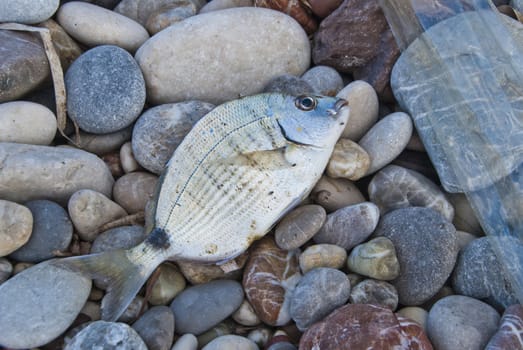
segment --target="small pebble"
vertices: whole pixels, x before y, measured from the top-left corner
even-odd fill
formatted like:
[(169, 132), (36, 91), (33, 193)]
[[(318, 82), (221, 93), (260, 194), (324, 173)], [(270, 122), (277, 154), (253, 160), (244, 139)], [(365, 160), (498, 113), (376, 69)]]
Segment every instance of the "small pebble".
[(343, 1), (344, 0), (309, 0), (310, 5), (312, 12), (316, 15), (321, 18), (325, 18), (326, 17), (336, 9)]
[(308, 247), (300, 254), (299, 259), (300, 269), (304, 274), (315, 268), (324, 267), (339, 269), (344, 265), (347, 259), (347, 251), (343, 248), (333, 244), (316, 244)]
[(10, 257), (18, 261), (37, 263), (55, 257), (55, 252), (65, 251), (68, 247), (72, 239), (73, 231), (73, 226), (65, 210), (60, 206), (54, 202), (46, 200), (36, 200), (25, 203), (25, 206), (31, 211), (33, 218), (33, 229), (29, 241), (20, 248), (12, 253)]
[(351, 273), (347, 274), (347, 276), (348, 280), (349, 279), (351, 287), (356, 285), (362, 281), (364, 280), (364, 276), (359, 275), (359, 274), (354, 273)]
[(408, 307), (404, 307), (396, 312), (396, 314), (401, 316), (412, 320), (418, 323), (423, 329), (426, 333), (426, 327), (428, 315), (428, 312), (424, 309), (420, 307), (412, 306)]
[(16, 275), (29, 268), (35, 265), (36, 264), (25, 262), (18, 262), (20, 263), (16, 263), (13, 268), (13, 275)]
[(354, 183), (346, 179), (338, 178), (334, 179), (327, 176), (322, 176), (313, 189), (311, 193), (311, 197), (315, 203), (324, 207), (327, 212), (332, 212), (344, 207), (364, 202), (365, 198), (359, 190), (354, 184)]
[(480, 224), (474, 213), (466, 196), (462, 193), (446, 193), (446, 196), (454, 208), (455, 213), (453, 223), (457, 230), (468, 232), (477, 236), (482, 236), (483, 232)]
[(88, 317), (89, 317), (90, 321), (97, 321), (101, 319), (101, 306), (99, 302), (96, 302), (88, 300), (84, 305), (80, 313)]
[(349, 299), (352, 304), (372, 304), (391, 309), (392, 311), (396, 310), (398, 303), (398, 294), (394, 286), (387, 282), (369, 279), (367, 279), (354, 286), (351, 290)]
[(334, 69), (328, 66), (314, 66), (305, 72), (301, 77), (302, 81), (305, 81), (311, 87), (315, 93), (322, 95), (329, 96), (335, 96), (343, 87), (343, 80), (339, 73)]
[(258, 346), (254, 342), (247, 338), (236, 335), (224, 335), (214, 339), (202, 348), (202, 350), (259, 350)]
[(0, 199), (0, 257), (5, 256), (15, 251), (25, 244), (29, 239), (31, 235), (33, 227), (33, 216), (30, 210), (26, 207), (17, 203), (3, 200)]
[(53, 112), (46, 107), (38, 103), (23, 101), (15, 101), (0, 104), (0, 142), (11, 142), (40, 145), (49, 145), (54, 138), (57, 128), (56, 118)]
[(238, 323), (244, 326), (255, 326), (261, 323), (261, 321), (255, 312), (251, 304), (250, 304), (246, 298), (242, 303), (238, 309), (232, 314), (232, 318)]
[(326, 222), (322, 228), (313, 238), (316, 243), (328, 243), (337, 245), (347, 250), (351, 250), (352, 248), (366, 240), (372, 233), (377, 226), (380, 215), (378, 207), (374, 204), (370, 202), (365, 202), (353, 205), (342, 208), (328, 215)]
[(246, 7), (253, 6), (253, 0), (210, 0), (207, 4), (203, 6), (199, 12), (199, 14), (225, 9), (237, 7)]
[(189, 1), (179, 1), (178, 3), (174, 3), (168, 6), (161, 8), (150, 15), (145, 25), (146, 30), (153, 35), (170, 26), (185, 19), (195, 15), (197, 11), (197, 8), (193, 2)]
[(195, 262), (183, 261), (177, 261), (177, 265), (185, 278), (192, 284), (201, 284), (209, 282), (218, 279), (226, 277), (226, 273), (218, 266), (214, 264), (203, 264)]
[(297, 249), (313, 237), (318, 232), (325, 222), (326, 218), (326, 213), (324, 208), (318, 205), (311, 204), (301, 206), (286, 214), (282, 220), (277, 225), (275, 229), (275, 241), (279, 248), (288, 250)]
[(147, 347), (138, 334), (127, 324), (119, 322), (115, 322), (95, 321), (75, 335), (72, 339), (64, 348), (64, 350), (89, 350), (93, 349), (116, 350), (147, 350)]
[(519, 304), (514, 304), (505, 309), (498, 327), (498, 330), (490, 340), (485, 349), (486, 350), (523, 349), (523, 340), (521, 335), (523, 324), (523, 305)]
[(370, 158), (366, 151), (353, 141), (341, 138), (336, 144), (326, 169), (326, 174), (332, 178), (345, 178), (349, 180), (355, 181), (366, 175), (368, 169), (370, 165)]
[[(164, 263), (159, 266), (159, 273), (158, 278), (151, 288), (149, 303), (153, 305), (168, 305), (179, 293), (185, 289), (186, 285), (186, 281), (183, 276), (175, 265), (168, 263)], [(147, 286), (150, 287), (149, 280)]]
[(266, 327), (260, 327), (258, 328), (253, 330), (247, 334), (247, 338), (251, 340), (253, 342), (261, 349), (265, 348), (265, 346), (268, 342), (272, 335), (273, 331), (270, 329)]
[(210, 342), (218, 337), (231, 334), (233, 332), (232, 325), (228, 322), (222, 322), (209, 330), (201, 334), (197, 337), (198, 341), (199, 348), (202, 348)]
[(166, 306), (156, 306), (151, 308), (140, 317), (137, 321), (133, 323), (132, 327), (142, 339), (146, 345), (148, 350), (170, 350), (173, 341), (175, 326), (174, 316), (170, 308)]
[(113, 194), (114, 200), (126, 210), (130, 214), (132, 214), (144, 211), (147, 201), (152, 198), (155, 190), (158, 177), (152, 174), (144, 172), (132, 172), (123, 176), (117, 180), (113, 188)]
[(141, 166), (139, 164), (136, 160), (133, 153), (132, 149), (132, 145), (131, 142), (125, 142), (120, 149), (120, 160), (123, 171), (126, 173), (134, 172), (135, 171), (142, 170)]
[(33, 24), (42, 22), (54, 15), (61, 1), (57, 0), (5, 0), (0, 3), (0, 22), (14, 22), (26, 24)]
[(106, 164), (114, 178), (118, 178), (122, 176), (123, 174), (123, 170), (121, 166), (119, 153), (117, 152), (111, 152), (111, 153), (103, 155), (101, 158)]
[(467, 232), (457, 230), (456, 233), (458, 240), (458, 246), (460, 251), (466, 247), (467, 245), (478, 237)]
[(145, 311), (149, 308), (143, 297), (139, 295), (136, 295), (122, 315), (119, 317), (118, 322), (121, 322), (129, 324), (137, 320), (143, 311)]
[(268, 93), (279, 93), (291, 95), (295, 96), (312, 94), (314, 91), (312, 87), (306, 82), (302, 79), (293, 75), (286, 74), (274, 78), (268, 82), (268, 84), (264, 87), (263, 92)]
[(380, 120), (379, 122), (372, 126), (358, 142), (361, 147), (368, 153), (371, 163), (367, 171), (367, 175), (375, 172), (388, 164), (398, 156), (405, 148), (412, 134), (413, 128), (413, 124), (410, 116), (402, 112), (397, 112), (389, 115)]
[(175, 343), (171, 349), (172, 350), (197, 350), (198, 346), (198, 342), (197, 337), (192, 334), (189, 333), (182, 335)]
[(141, 243), (147, 236), (146, 232), (142, 226), (135, 225), (133, 226), (122, 226), (107, 230), (97, 236), (91, 247), (90, 253), (92, 254), (119, 249), (129, 249)]
[(13, 271), (13, 267), (11, 263), (5, 258), (0, 258), (0, 285), (8, 279), (11, 275)]
[(132, 127), (128, 127), (121, 130), (112, 133), (102, 134), (97, 134), (87, 133), (83, 131), (80, 131), (80, 141), (79, 145), (82, 149), (100, 156), (102, 156), (115, 151), (119, 149), (123, 144), (131, 139), (132, 131)]
[(347, 266), (349, 270), (365, 276), (380, 280), (392, 280), (398, 277), (400, 273), (400, 266), (396, 255), (396, 251), (394, 245), (390, 239), (383, 237), (379, 237), (359, 245), (353, 248), (347, 260)]

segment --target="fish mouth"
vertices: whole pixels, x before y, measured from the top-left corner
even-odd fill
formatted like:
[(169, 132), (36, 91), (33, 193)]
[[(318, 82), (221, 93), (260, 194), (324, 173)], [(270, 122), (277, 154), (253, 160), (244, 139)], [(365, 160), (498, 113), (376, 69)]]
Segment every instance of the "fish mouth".
[(348, 101), (345, 101), (347, 100), (339, 98), (334, 105), (334, 108), (331, 108), (327, 110), (328, 114), (332, 116), (334, 116), (338, 114), (342, 108), (343, 108), (349, 105)]

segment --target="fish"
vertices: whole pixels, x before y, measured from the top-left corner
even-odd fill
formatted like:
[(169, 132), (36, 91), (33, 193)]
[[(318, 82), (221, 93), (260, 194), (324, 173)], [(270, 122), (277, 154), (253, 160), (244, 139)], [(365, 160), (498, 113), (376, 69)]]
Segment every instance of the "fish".
[(159, 179), (155, 199), (154, 224), (145, 240), (134, 248), (52, 260), (53, 263), (108, 284), (101, 308), (101, 319), (115, 322), (126, 309), (153, 271), (165, 260), (222, 264), (242, 254), (256, 240), (264, 236), (282, 217), (306, 198), (323, 173), (334, 147), (349, 118), (348, 101), (339, 98), (315, 95), (292, 96), (279, 93), (266, 93), (239, 98), (217, 106), (197, 122), (173, 153)]

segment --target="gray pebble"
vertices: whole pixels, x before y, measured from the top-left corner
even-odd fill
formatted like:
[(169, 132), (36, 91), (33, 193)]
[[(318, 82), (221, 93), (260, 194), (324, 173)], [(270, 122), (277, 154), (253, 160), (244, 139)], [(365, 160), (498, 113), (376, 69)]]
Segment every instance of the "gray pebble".
[[(139, 295), (136, 295), (127, 308), (117, 321), (129, 324), (136, 321), (143, 311), (145, 311), (148, 309), (148, 305), (145, 301), (143, 297)], [(106, 287), (101, 289), (107, 289)]]
[(367, 242), (354, 247), (347, 260), (347, 267), (352, 271), (365, 276), (380, 280), (391, 280), (397, 278), (400, 272), (400, 268), (395, 249), (392, 241), (385, 237), (378, 237)]
[[(468, 244), (460, 253), (454, 272), (452, 280), (452, 286), (457, 293), (479, 299), (484, 299), (496, 306), (507, 307), (518, 302), (516, 290), (512, 285), (510, 276), (507, 276), (507, 272), (514, 276), (521, 276), (521, 269), (523, 265), (523, 245), (519, 239), (512, 237), (483, 237), (475, 240)], [(498, 257), (496, 251), (504, 258), (505, 262), (500, 262)], [(500, 265), (504, 263), (505, 266)]]
[(372, 304), (377, 305), (391, 309), (393, 311), (398, 307), (398, 294), (394, 286), (387, 282), (370, 279), (367, 279), (354, 286), (351, 290), (349, 301), (353, 304)]
[(378, 224), (379, 216), (379, 210), (377, 206), (369, 201), (362, 203), (342, 208), (328, 215), (325, 224), (313, 238), (316, 243), (326, 243), (335, 244), (348, 250), (367, 239), (372, 233)]
[(458, 249), (455, 227), (440, 214), (432, 209), (420, 207), (409, 207), (395, 210), (383, 216), (375, 232), (375, 236), (385, 236), (393, 242), (400, 265), (400, 276), (391, 282), (397, 289), (399, 296), (399, 302), (405, 306), (418, 305), (430, 299), (441, 288), (452, 272), (457, 257)]
[(1, 284), (7, 280), (11, 275), (13, 271), (13, 267), (11, 263), (5, 258), (0, 258), (0, 284)]
[(364, 202), (365, 198), (353, 182), (343, 178), (333, 178), (326, 176), (322, 176), (311, 192), (311, 197), (315, 203), (321, 205), (329, 213), (344, 207)]
[(192, 334), (189, 333), (182, 335), (175, 343), (171, 349), (172, 350), (197, 350), (198, 346), (198, 341), (196, 337)]
[(302, 331), (329, 314), (333, 310), (346, 303), (349, 298), (351, 286), (347, 277), (344, 273), (338, 270), (330, 268), (317, 268), (310, 271), (303, 276), (298, 283), (295, 288), (290, 301), (290, 312), (292, 319), (296, 322), (296, 326)]
[(313, 89), (315, 93), (322, 95), (330, 96), (334, 96), (344, 87), (342, 78), (338, 72), (334, 68), (327, 66), (323, 66), (315, 66), (307, 71), (302, 75), (301, 79), (310, 85)]
[(138, 333), (147, 346), (148, 350), (169, 350), (173, 342), (175, 324), (174, 323), (174, 316), (171, 309), (166, 306), (155, 306), (150, 309), (139, 318), (131, 327)]
[(101, 233), (94, 241), (91, 247), (91, 254), (99, 253), (101, 252), (119, 249), (129, 249), (141, 243), (147, 236), (142, 226), (133, 225), (135, 226), (123, 226), (114, 228)]
[(112, 133), (102, 134), (97, 134), (87, 133), (80, 130), (80, 142), (79, 144), (83, 150), (93, 153), (97, 155), (101, 156), (119, 149), (123, 144), (131, 139), (132, 131), (132, 127), (128, 127), (121, 130)]
[(124, 173), (128, 173), (143, 169), (142, 168), (138, 163), (135, 158), (132, 150), (132, 146), (131, 142), (127, 142), (121, 146), (120, 151), (120, 160), (122, 168), (124, 172)]
[(298, 207), (285, 216), (277, 225), (275, 229), (275, 241), (278, 246), (283, 249), (290, 250), (298, 248), (309, 240), (318, 232), (325, 222), (326, 218), (326, 213), (324, 208), (318, 205), (311, 204)]
[(33, 227), (33, 217), (31, 211), (26, 207), (17, 203), (0, 199), (0, 257), (7, 255), (18, 249), (28, 241), (31, 235)]
[(173, 152), (192, 128), (195, 123), (214, 108), (212, 104), (199, 101), (188, 101), (177, 103), (160, 105), (149, 109), (140, 116), (136, 122), (133, 130), (132, 139), (132, 148), (134, 156), (137, 162), (146, 169), (156, 174), (160, 174), (163, 170), (166, 163), (170, 158)]
[(23, 246), (11, 254), (10, 257), (18, 261), (29, 262), (38, 262), (55, 257), (54, 251), (63, 251), (67, 249), (72, 239), (73, 231), (73, 226), (66, 211), (60, 206), (54, 202), (46, 200), (36, 200), (25, 203), (26, 207), (30, 210), (33, 216), (33, 230), (29, 241)]
[(147, 203), (151, 199), (154, 194), (158, 178), (157, 176), (146, 172), (140, 172), (136, 172), (128, 173), (118, 179), (115, 183), (113, 189), (113, 195), (115, 202), (122, 206), (129, 214), (132, 214), (144, 211)]
[(217, 280), (203, 284), (187, 288), (176, 297), (171, 304), (175, 317), (176, 328), (178, 333), (190, 333), (198, 335), (208, 330), (232, 314), (242, 303), (244, 296), (241, 284), (232, 280)]
[(426, 207), (431, 208), (441, 213), (448, 221), (452, 222), (454, 215), (454, 209), (441, 190), (430, 180), (418, 172), (395, 165), (389, 165), (381, 170), (374, 176), (369, 184), (368, 189), (370, 200), (378, 206), (383, 214), (395, 209), (413, 206)]
[(427, 332), (430, 339), (435, 348), (439, 350), (453, 350), (457, 349), (478, 350), (482, 350), (496, 331), (500, 317), (496, 310), (489, 305), (476, 299), (465, 296), (455, 295), (440, 299), (430, 310), (427, 321)]
[(289, 74), (285, 74), (280, 76), (276, 77), (269, 81), (267, 85), (264, 87), (263, 92), (276, 92), (296, 96), (310, 94), (314, 93), (314, 90), (307, 82), (300, 78)]
[(90, 324), (85, 328), (73, 337), (73, 339), (65, 346), (64, 350), (90, 350), (94, 349), (115, 350), (147, 350), (147, 347), (136, 331), (126, 324), (118, 322), (113, 322), (97, 321)]
[(237, 335), (224, 335), (214, 339), (202, 348), (202, 350), (259, 350), (258, 346), (254, 342), (247, 338)]
[(38, 347), (48, 343), (64, 332), (72, 323), (82, 308), (89, 295), (92, 280), (48, 262), (44, 262), (27, 269), (0, 285), (0, 345), (17, 349)]
[(75, 60), (66, 73), (65, 78), (67, 93), (67, 107), (70, 117), (77, 121), (80, 128), (91, 133), (102, 134), (114, 132), (123, 129), (131, 124), (139, 115), (145, 103), (145, 83), (140, 69), (132, 56), (125, 50), (116, 46), (108, 45), (102, 45), (89, 50)]
[(42, 22), (50, 18), (56, 11), (60, 2), (59, 0), (4, 0), (0, 2), (0, 22), (14, 22), (26, 24), (33, 24)]

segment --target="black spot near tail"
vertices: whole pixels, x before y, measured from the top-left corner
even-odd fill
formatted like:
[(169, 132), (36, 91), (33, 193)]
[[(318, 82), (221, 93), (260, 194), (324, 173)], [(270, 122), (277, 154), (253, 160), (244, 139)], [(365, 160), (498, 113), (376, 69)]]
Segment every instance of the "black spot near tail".
[(146, 244), (147, 243), (155, 249), (167, 249), (170, 247), (170, 243), (168, 234), (163, 229), (159, 228), (155, 228), (150, 234), (146, 240)]

